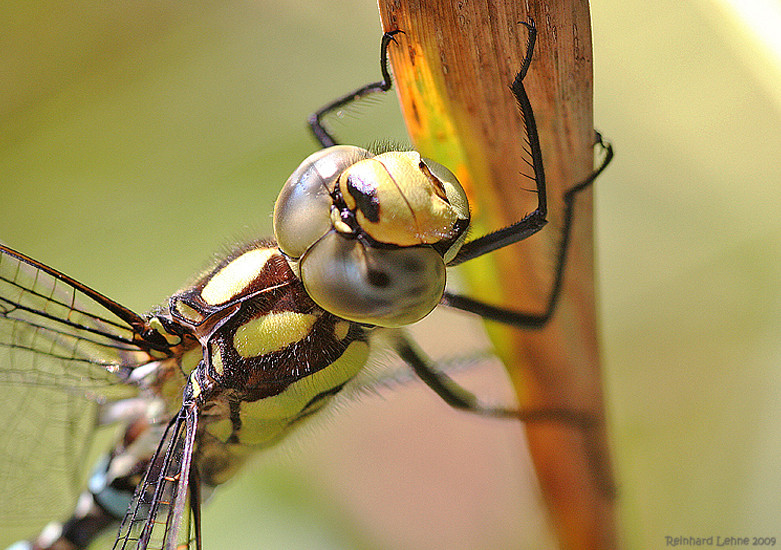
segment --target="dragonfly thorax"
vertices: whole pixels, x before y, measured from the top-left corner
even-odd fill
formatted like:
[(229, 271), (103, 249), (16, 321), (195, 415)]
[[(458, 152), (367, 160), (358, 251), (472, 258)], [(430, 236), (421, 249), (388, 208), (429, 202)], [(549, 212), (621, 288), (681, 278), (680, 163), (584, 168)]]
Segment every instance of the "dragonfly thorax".
[(291, 384), (329, 366), (341, 356), (353, 341), (365, 339), (365, 329), (319, 308), (311, 299), (281, 252), (269, 241), (258, 241), (237, 250), (191, 286), (173, 295), (169, 300), (168, 310), (171, 320), (190, 332), (201, 343), (207, 376), (223, 390), (233, 392), (237, 400), (254, 401), (279, 394)]
[(275, 204), (274, 227), (279, 247), (288, 258), (311, 298), (323, 309), (346, 319), (362, 323), (383, 326), (401, 326), (420, 320), (439, 303), (445, 288), (445, 267), (463, 245), (469, 221), (469, 210), (465, 192), (451, 171), (415, 152), (389, 152), (374, 156), (364, 149), (351, 146), (335, 146), (318, 152), (307, 158), (288, 179)]
[[(169, 300), (168, 312), (172, 321), (193, 334), (201, 344), (202, 354), (199, 364), (188, 378), (189, 395), (196, 400), (203, 416), (202, 426), (215, 446), (262, 447), (274, 442), (297, 422), (321, 407), (334, 395), (363, 367), (368, 355), (367, 330), (361, 326), (325, 311), (312, 301), (283, 255), (272, 242), (258, 241), (237, 250), (191, 286), (173, 295)], [(224, 454), (225, 471), (220, 468), (210, 472), (207, 481), (224, 480), (233, 467), (233, 459), (240, 460), (246, 451), (209, 450)]]

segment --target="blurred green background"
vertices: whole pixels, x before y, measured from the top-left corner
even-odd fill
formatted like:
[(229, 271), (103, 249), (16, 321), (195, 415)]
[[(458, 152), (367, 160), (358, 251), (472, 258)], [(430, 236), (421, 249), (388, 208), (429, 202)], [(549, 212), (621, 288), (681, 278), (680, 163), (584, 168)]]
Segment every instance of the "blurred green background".
[[(595, 0), (592, 5), (595, 51), (595, 122), (617, 147), (617, 159), (597, 185), (598, 277), (607, 395), (619, 481), (623, 539), (627, 548), (663, 548), (665, 536), (777, 536), (781, 541), (781, 374), (781, 68), (721, 2)], [(332, 98), (378, 77), (379, 18), (373, 2), (139, 2), (0, 3), (0, 241), (69, 274), (137, 311), (144, 311), (165, 298), (234, 241), (270, 234), (273, 199), (287, 176), (316, 147), (305, 126), (306, 115)], [(473, 419), (450, 411), (418, 383), (344, 405), (319, 424), (259, 458), (237, 480), (216, 493), (205, 514), (205, 535), (208, 548), (541, 548), (551, 543), (518, 426)], [(393, 99), (367, 102), (334, 126), (346, 141), (366, 145), (378, 139), (406, 140), (403, 124)], [(438, 315), (417, 327), (432, 352), (452, 348), (452, 335), (476, 328), (460, 315)], [(471, 388), (508, 399), (503, 375), (494, 367), (466, 373)]]

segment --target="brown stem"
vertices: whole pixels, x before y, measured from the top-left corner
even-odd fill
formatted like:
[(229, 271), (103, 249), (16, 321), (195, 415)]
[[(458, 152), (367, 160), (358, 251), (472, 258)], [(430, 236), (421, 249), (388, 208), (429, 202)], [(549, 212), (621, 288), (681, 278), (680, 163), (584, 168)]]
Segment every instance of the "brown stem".
[[(379, 0), (384, 31), (399, 29), (406, 31), (390, 49), (391, 63), (408, 130), (418, 151), (453, 169), (467, 189), (473, 206), (474, 236), (511, 224), (535, 208), (536, 195), (522, 190), (534, 187), (522, 174), (525, 170), (523, 124), (508, 87), (520, 67), (525, 51), (528, 30), (520, 23), (533, 18), (538, 29), (537, 44), (525, 85), (536, 117), (548, 185), (550, 224), (540, 233), (521, 243), (464, 264), (476, 297), (519, 310), (542, 311), (550, 284), (559, 234), (563, 193), (593, 170), (592, 55), (588, 1), (456, 2), (441, 0)], [(578, 195), (562, 296), (552, 321), (543, 330), (523, 331), (494, 325), (489, 327), (492, 338), (511, 375), (522, 409), (568, 408), (589, 413), (597, 420), (597, 428), (586, 432), (553, 423), (527, 424), (529, 449), (563, 549), (610, 548), (617, 547), (612, 477), (605, 426), (595, 313), (591, 192)]]

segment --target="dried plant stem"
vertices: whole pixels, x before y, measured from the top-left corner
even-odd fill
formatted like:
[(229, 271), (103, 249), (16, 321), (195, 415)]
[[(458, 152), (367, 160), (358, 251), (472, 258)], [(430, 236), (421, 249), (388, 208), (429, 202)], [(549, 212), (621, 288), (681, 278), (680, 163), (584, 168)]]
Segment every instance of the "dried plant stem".
[[(519, 23), (533, 18), (538, 29), (537, 45), (525, 85), (536, 117), (548, 183), (550, 223), (541, 233), (519, 244), (465, 264), (474, 294), (482, 299), (523, 310), (541, 310), (551, 283), (555, 253), (559, 242), (563, 192), (585, 178), (593, 170), (592, 55), (588, 1), (458, 2), (435, 0), (379, 0), (384, 31), (400, 29), (406, 32), (390, 50), (390, 58), (408, 129), (418, 151), (453, 169), (469, 192), (473, 207), (475, 236), (513, 223), (535, 207), (536, 195), (522, 191), (534, 185), (523, 177), (523, 124), (508, 87), (519, 68), (526, 49), (527, 29)], [(530, 451), (562, 548), (612, 548), (617, 546), (611, 471), (605, 426), (595, 313), (591, 192), (579, 194), (564, 282), (564, 291), (553, 320), (542, 330), (522, 331), (493, 325), (488, 329), (508, 369), (523, 409), (566, 408), (589, 412), (599, 423), (589, 433), (554, 423), (537, 423), (526, 426)]]

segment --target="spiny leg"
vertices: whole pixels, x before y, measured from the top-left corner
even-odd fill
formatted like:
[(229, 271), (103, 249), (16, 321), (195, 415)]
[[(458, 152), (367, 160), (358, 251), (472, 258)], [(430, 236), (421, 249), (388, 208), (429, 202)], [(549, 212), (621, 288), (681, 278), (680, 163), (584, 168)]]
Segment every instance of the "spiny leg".
[(567, 191), (563, 195), (564, 209), (561, 242), (557, 253), (553, 284), (547, 299), (545, 308), (540, 312), (524, 312), (491, 305), (481, 301), (445, 291), (441, 304), (450, 307), (477, 314), (487, 319), (522, 328), (534, 329), (543, 327), (552, 317), (561, 293), (567, 253), (569, 247), (575, 203), (578, 193), (589, 187), (613, 159), (612, 145), (604, 140), (599, 132), (596, 132), (596, 143), (605, 153), (599, 167), (590, 176)]
[(326, 105), (310, 116), (308, 122), (315, 137), (323, 148), (338, 145), (331, 132), (327, 130), (323, 124), (323, 117), (339, 109), (372, 93), (385, 92), (391, 88), (392, 82), (388, 67), (387, 52), (388, 47), (391, 42), (396, 42), (395, 35), (405, 32), (401, 30), (394, 30), (384, 34), (381, 43), (380, 67), (383, 80), (368, 84)]
[(527, 27), (529, 34), (526, 52), (521, 68), (511, 84), (510, 89), (517, 103), (524, 121), (531, 160), (530, 166), (533, 170), (538, 202), (536, 209), (511, 225), (468, 242), (467, 241), (447, 266), (454, 266), (525, 239), (542, 229), (547, 222), (547, 198), (542, 154), (534, 116), (530, 101), (523, 85), (523, 80), (527, 73), (531, 62), (537, 33), (534, 21), (521, 23)]
[[(453, 266), (524, 239), (539, 231), (547, 222), (547, 199), (542, 156), (533, 111), (523, 83), (531, 62), (535, 44), (537, 31), (533, 20), (521, 23), (527, 27), (529, 33), (525, 57), (510, 87), (520, 109), (525, 124), (538, 200), (537, 208), (519, 221), (507, 227), (466, 243), (448, 265)], [(314, 136), (323, 147), (329, 147), (337, 144), (336, 140), (323, 124), (324, 116), (372, 93), (388, 91), (393, 86), (388, 68), (387, 51), (390, 42), (396, 42), (395, 35), (405, 31), (395, 30), (382, 35), (380, 63), (383, 80), (363, 86), (323, 107), (310, 116), (309, 123)]]

